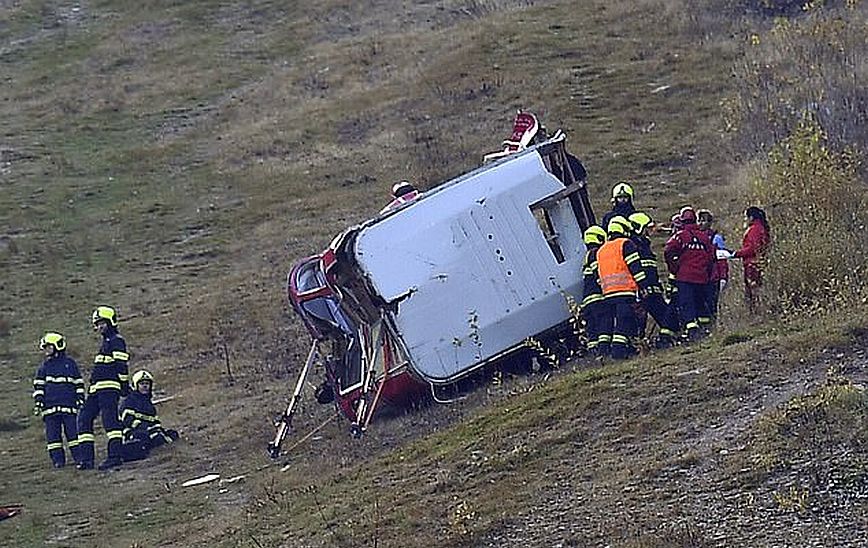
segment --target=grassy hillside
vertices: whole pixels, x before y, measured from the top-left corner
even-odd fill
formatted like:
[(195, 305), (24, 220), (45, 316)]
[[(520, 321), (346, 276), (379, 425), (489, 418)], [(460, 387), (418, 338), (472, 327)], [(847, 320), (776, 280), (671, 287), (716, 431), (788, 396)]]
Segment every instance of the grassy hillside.
[[(739, 167), (726, 152), (722, 112), (740, 85), (731, 75), (754, 31), (734, 7), (715, 11), (671, 1), (442, 0), (435, 2), (133, 2), (0, 1), (0, 303), (0, 409), (1, 501), (25, 503), (25, 514), (0, 524), (0, 546), (399, 546), (536, 545), (689, 546), (794, 544), (798, 538), (823, 538), (825, 522), (841, 526), (834, 539), (847, 546), (866, 519), (864, 499), (828, 515), (805, 512), (818, 498), (803, 499), (793, 450), (774, 434), (794, 415), (774, 416), (776, 406), (824, 384), (828, 365), (845, 365), (829, 376), (837, 387), (865, 373), (865, 325), (858, 310), (835, 321), (782, 327), (747, 315), (731, 291), (720, 335), (700, 347), (667, 352), (618, 366), (577, 363), (545, 380), (531, 377), (493, 384), (452, 407), (433, 407), (377, 426), (360, 442), (348, 440), (345, 425), (334, 419), (277, 465), (263, 451), (308, 341), (283, 299), (283, 279), (291, 261), (321, 249), (336, 232), (377, 212), (395, 180), (410, 179), (427, 188), (475, 166), (506, 137), (516, 108), (531, 109), (550, 127), (567, 131), (569, 148), (586, 162), (599, 211), (613, 181), (634, 180), (639, 205), (661, 220), (689, 201), (713, 207), (735, 241), (744, 197)], [(157, 375), (158, 390), (177, 396), (159, 408), (164, 421), (181, 429), (183, 442), (147, 461), (107, 474), (49, 470), (40, 421), (30, 416), (30, 379), (40, 359), (35, 343), (46, 329), (62, 331), (85, 371), (98, 342), (90, 329), (90, 310), (103, 302), (118, 307), (135, 368), (146, 367)], [(841, 389), (820, 402), (840, 412), (842, 426), (865, 417), (861, 391)], [(329, 419), (330, 409), (305, 404), (294, 440)], [(183, 489), (180, 482), (212, 470), (238, 482)], [(865, 437), (836, 441), (862, 459)], [(864, 473), (851, 470), (846, 485), (864, 485)], [(846, 460), (827, 470), (850, 471), (854, 461)]]

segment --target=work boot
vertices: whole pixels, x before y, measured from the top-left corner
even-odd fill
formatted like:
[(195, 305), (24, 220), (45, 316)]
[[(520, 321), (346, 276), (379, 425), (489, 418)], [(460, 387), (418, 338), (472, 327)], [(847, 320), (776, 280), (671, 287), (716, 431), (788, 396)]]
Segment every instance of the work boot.
[(654, 345), (655, 349), (660, 350), (669, 348), (675, 345), (672, 337), (668, 336), (659, 336), (655, 341)]
[(79, 463), (78, 463), (76, 467), (79, 470), (90, 470), (94, 468), (94, 464), (93, 461), (83, 461)]
[(112, 468), (120, 466), (123, 464), (123, 460), (118, 457), (108, 457), (98, 466), (98, 470), (103, 471), (108, 470)]

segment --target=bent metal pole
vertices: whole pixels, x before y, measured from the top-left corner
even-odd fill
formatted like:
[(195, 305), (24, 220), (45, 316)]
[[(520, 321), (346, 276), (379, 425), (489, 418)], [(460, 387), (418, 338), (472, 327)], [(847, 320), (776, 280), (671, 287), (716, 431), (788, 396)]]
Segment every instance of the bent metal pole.
[(289, 430), (294, 413), (300, 399), (300, 395), (310, 369), (318, 353), (318, 344), (315, 340), (311, 346), (305, 364), (300, 373), (290, 401), (285, 411), (277, 425), (277, 430), (274, 439), (268, 444), (268, 452), (272, 458), (277, 458), (280, 454), (280, 448)]

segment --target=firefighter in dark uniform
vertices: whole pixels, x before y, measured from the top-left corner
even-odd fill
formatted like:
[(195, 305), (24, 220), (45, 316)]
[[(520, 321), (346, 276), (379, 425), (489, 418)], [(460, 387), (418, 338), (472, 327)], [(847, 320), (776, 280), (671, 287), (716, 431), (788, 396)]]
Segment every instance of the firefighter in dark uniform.
[(45, 360), (37, 371), (33, 382), (34, 388), (33, 397), (35, 401), (34, 413), (44, 420), (48, 454), (55, 468), (63, 468), (66, 464), (66, 457), (63, 442), (64, 433), (74, 461), (79, 461), (79, 443), (76, 416), (84, 401), (84, 383), (77, 364), (74, 360), (66, 355), (66, 341), (60, 333), (47, 332), (40, 341), (40, 347), (44, 352)]
[(700, 318), (708, 316), (706, 291), (716, 258), (714, 247), (706, 232), (697, 225), (696, 212), (691, 208), (687, 207), (682, 210), (680, 215), (683, 226), (665, 245), (664, 256), (670, 271), (675, 274), (678, 291), (678, 306), (682, 326), (685, 328), (688, 340), (695, 340), (701, 337)]
[(123, 401), (120, 408), (120, 417), (123, 427), (123, 460), (128, 461), (138, 460), (146, 458), (151, 450), (162, 445), (170, 443), (178, 439), (178, 431), (163, 428), (152, 399), (153, 377), (147, 370), (140, 370), (133, 375), (131, 381), (132, 391)]
[(118, 402), (120, 397), (128, 393), (128, 355), (126, 345), (117, 328), (117, 315), (113, 308), (106, 306), (100, 306), (92, 314), (94, 329), (102, 335), (102, 344), (94, 359), (94, 366), (91, 375), (87, 398), (79, 416), (79, 437), (81, 452), (80, 469), (91, 469), (94, 465), (94, 440), (93, 427), (96, 416), (101, 414), (102, 424), (108, 438), (107, 457), (99, 466), (100, 471), (123, 464), (121, 451), (123, 432), (118, 416)]
[(612, 210), (606, 213), (602, 219), (601, 226), (608, 228), (608, 224), (616, 215), (626, 218), (637, 211), (633, 203), (634, 192), (632, 187), (625, 181), (621, 181), (614, 186), (612, 190)]
[(615, 359), (625, 359), (636, 353), (632, 340), (637, 334), (637, 321), (634, 307), (640, 290), (644, 291), (647, 285), (647, 281), (636, 245), (628, 238), (632, 229), (629, 220), (620, 216), (614, 216), (608, 225), (607, 230), (608, 240), (597, 252), (598, 273), (604, 297), (604, 312), (603, 326), (604, 332), (611, 333), (610, 355)]
[(652, 224), (652, 219), (646, 214), (642, 212), (636, 212), (628, 217), (633, 227), (633, 234), (631, 238), (636, 245), (639, 253), (641, 264), (646, 276), (647, 288), (641, 296), (642, 307), (655, 321), (659, 325), (660, 333), (655, 343), (656, 348), (667, 348), (673, 345), (676, 334), (677, 324), (673, 320), (670, 308), (665, 299), (662, 285), (660, 281), (656, 257), (652, 249), (652, 244), (647, 235), (647, 231)]
[(597, 254), (598, 250), (606, 242), (606, 232), (601, 226), (593, 225), (584, 232), (584, 239), (587, 249), (583, 266), (583, 288), (582, 301), (580, 305), (581, 313), (586, 325), (587, 347), (590, 353), (598, 358), (609, 355), (610, 338), (612, 334), (602, 332), (601, 327), (604, 311), (603, 296), (598, 275)]

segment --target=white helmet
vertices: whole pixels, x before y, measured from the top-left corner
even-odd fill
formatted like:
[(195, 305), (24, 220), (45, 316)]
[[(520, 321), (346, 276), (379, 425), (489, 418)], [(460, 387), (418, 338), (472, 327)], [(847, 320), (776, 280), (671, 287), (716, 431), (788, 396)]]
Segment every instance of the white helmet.
[(138, 385), (143, 381), (150, 381), (153, 389), (153, 384), (154, 378), (152, 374), (145, 370), (140, 370), (132, 375), (131, 381), (131, 385), (134, 390), (138, 391)]
[(416, 191), (416, 189), (412, 184), (407, 181), (402, 181), (393, 185), (391, 192), (393, 197), (397, 198), (411, 192)]

